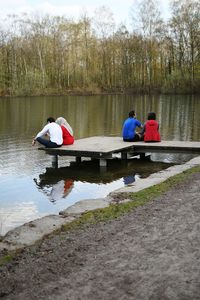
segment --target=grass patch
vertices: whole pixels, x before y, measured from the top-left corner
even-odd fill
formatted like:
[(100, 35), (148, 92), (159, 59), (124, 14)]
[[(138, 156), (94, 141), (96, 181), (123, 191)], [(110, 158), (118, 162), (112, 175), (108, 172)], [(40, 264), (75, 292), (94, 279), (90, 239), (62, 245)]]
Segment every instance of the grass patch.
[(6, 255), (1, 258), (0, 259), (0, 266), (2, 266), (7, 263), (8, 263), (12, 260), (12, 256), (10, 255)]

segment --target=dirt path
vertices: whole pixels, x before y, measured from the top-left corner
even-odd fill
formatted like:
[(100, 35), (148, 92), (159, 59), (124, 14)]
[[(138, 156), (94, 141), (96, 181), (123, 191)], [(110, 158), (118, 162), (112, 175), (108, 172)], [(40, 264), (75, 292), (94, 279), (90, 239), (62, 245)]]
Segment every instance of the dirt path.
[(98, 299), (122, 299), (141, 300), (150, 299), (191, 300), (200, 299), (200, 177), (200, 173), (196, 173), (187, 180), (155, 200), (118, 219), (105, 224), (100, 224), (93, 226), (89, 226), (81, 230), (61, 234), (45, 240), (39, 245), (26, 249), (16, 259), (0, 269), (0, 297), (4, 299), (60, 299), (67, 300), (89, 299), (93, 300)]

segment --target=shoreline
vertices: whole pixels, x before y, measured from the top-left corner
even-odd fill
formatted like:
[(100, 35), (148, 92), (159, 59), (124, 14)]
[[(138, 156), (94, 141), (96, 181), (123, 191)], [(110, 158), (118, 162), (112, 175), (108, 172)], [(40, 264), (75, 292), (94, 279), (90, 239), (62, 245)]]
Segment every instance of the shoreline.
[(156, 186), (175, 176), (195, 167), (200, 166), (200, 155), (186, 162), (187, 163), (172, 166), (164, 170), (152, 174), (148, 177), (135, 182), (129, 186), (118, 189), (112, 192), (106, 198), (92, 199), (88, 199), (82, 200), (62, 211), (57, 215), (49, 215), (24, 224), (12, 230), (8, 231), (5, 235), (0, 237), (0, 250), (14, 251), (18, 249), (21, 249), (34, 244), (46, 236), (52, 234), (55, 230), (60, 230), (63, 226), (67, 226), (80, 219), (83, 214), (87, 212), (91, 212), (100, 209), (106, 209), (113, 205), (121, 204), (133, 201), (130, 196), (149, 188)]
[(89, 96), (87, 97), (94, 96), (101, 96), (118, 95), (122, 95), (133, 96), (137, 95), (144, 96), (167, 95), (165, 96), (176, 95), (189, 95), (193, 96), (196, 95), (200, 95), (200, 93), (198, 92), (177, 92), (173, 91), (169, 92), (163, 92), (155, 90), (149, 91), (151, 92), (143, 91), (124, 90), (122, 91), (96, 91), (98, 92), (92, 91), (79, 91), (73, 90), (75, 91), (69, 91), (61, 93), (59, 92), (31, 94), (32, 95), (10, 95), (6, 94), (4, 95), (0, 94), (0, 99), (3, 98), (7, 98), (32, 97), (32, 98), (37, 97), (53, 97), (74, 96)]

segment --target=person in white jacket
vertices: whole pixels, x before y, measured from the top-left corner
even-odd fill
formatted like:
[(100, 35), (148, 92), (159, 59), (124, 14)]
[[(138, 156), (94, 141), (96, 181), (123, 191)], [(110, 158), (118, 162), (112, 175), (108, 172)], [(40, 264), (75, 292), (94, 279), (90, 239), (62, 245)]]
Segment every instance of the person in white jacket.
[[(49, 117), (47, 120), (47, 125), (45, 125), (43, 129), (39, 132), (33, 140), (31, 145), (35, 145), (36, 141), (37, 141), (41, 144), (49, 148), (56, 148), (62, 146), (63, 142), (62, 131), (61, 127), (56, 123), (55, 124), (55, 120), (53, 117)], [(44, 138), (44, 136), (48, 136), (48, 140), (47, 138)]]

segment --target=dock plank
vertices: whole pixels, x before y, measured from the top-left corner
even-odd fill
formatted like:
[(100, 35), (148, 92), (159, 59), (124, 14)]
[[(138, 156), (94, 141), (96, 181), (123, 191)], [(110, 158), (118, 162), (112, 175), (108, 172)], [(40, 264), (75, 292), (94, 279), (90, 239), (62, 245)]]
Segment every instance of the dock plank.
[(72, 145), (63, 146), (59, 148), (48, 148), (40, 147), (39, 149), (47, 152), (51, 152), (56, 153), (59, 155), (66, 155), (71, 153), (71, 152), (75, 153), (76, 152), (81, 154), (82, 152), (95, 153), (100, 153), (105, 154), (114, 153), (129, 149), (145, 151), (150, 150), (162, 151), (163, 150), (173, 150), (177, 151), (181, 150), (186, 151), (195, 151), (200, 152), (200, 142), (194, 141), (196, 142), (190, 141), (163, 141), (156, 143), (134, 142), (124, 142), (122, 138), (123, 137), (96, 136), (90, 137), (76, 140), (74, 144)]
[(172, 153), (200, 153), (200, 142), (194, 141), (196, 142), (190, 141), (160, 141), (162, 142), (155, 143), (135, 142), (133, 146), (135, 150), (139, 151), (140, 152), (149, 152)]
[(113, 153), (119, 152), (130, 149), (132, 147), (132, 143), (125, 143), (122, 139), (121, 137), (96, 136), (92, 137), (90, 137), (77, 140), (76, 140), (74, 144), (72, 145), (63, 146), (59, 148), (48, 148), (40, 147), (39, 150), (43, 150), (47, 152), (46, 153), (50, 154), (54, 154), (62, 156), (63, 155), (81, 156), (85, 156), (94, 157), (92, 156), (101, 157), (106, 156)]
[[(53, 148), (53, 150), (58, 150), (56, 151), (61, 152), (68, 151), (66, 152), (74, 151), (78, 151), (82, 152), (83, 151), (94, 152), (111, 153), (109, 152), (119, 151), (130, 147), (131, 145), (124, 142), (123, 141), (121, 137), (117, 137), (99, 136), (93, 136), (95, 137), (90, 137), (77, 140), (75, 142), (73, 145), (62, 146), (61, 148)], [(42, 150), (47, 150), (43, 148)], [(48, 150), (50, 150), (49, 147)]]

